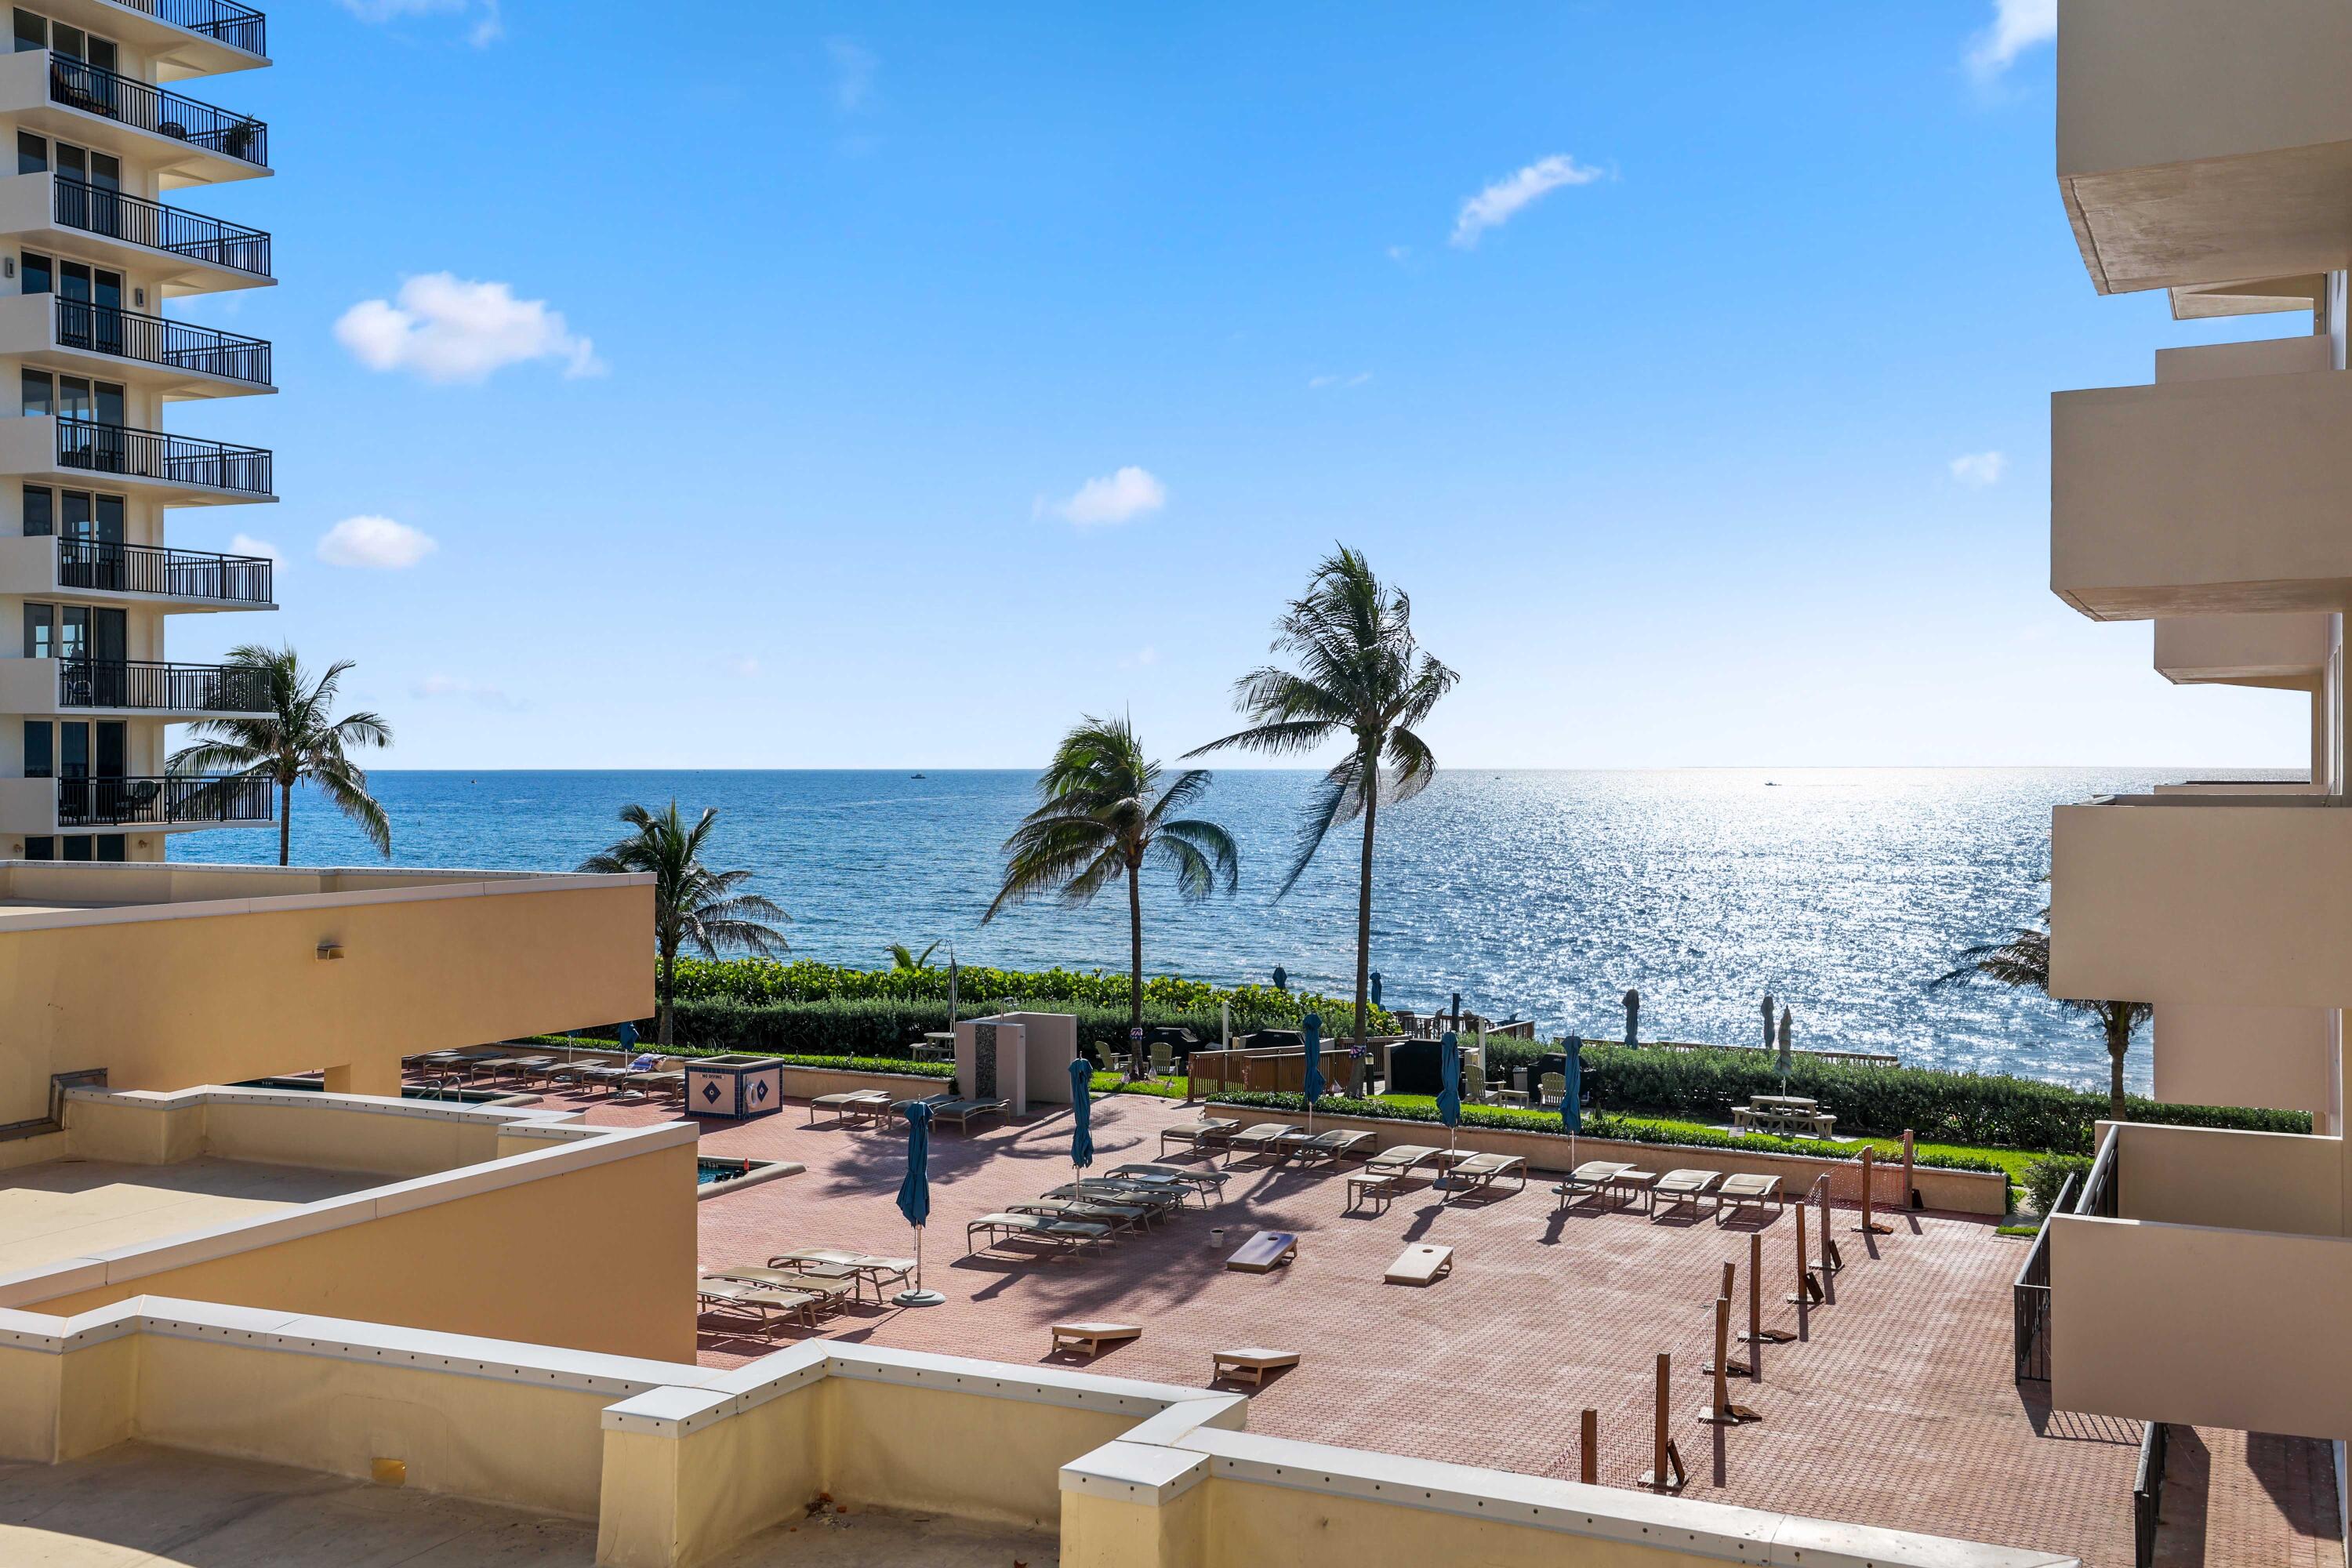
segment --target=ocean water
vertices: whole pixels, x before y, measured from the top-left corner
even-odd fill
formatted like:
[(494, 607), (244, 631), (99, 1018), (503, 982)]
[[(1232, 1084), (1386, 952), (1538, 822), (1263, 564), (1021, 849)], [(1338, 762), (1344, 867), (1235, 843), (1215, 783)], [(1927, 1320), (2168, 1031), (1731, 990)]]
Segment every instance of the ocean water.
[[(1601, 1037), (1622, 1034), (1624, 991), (1639, 989), (1644, 1037), (1758, 1043), (1764, 992), (1789, 1005), (1801, 1047), (1890, 1051), (1913, 1063), (2010, 1072), (2103, 1087), (2105, 1050), (2090, 1021), (2033, 994), (1931, 984), (1965, 946), (2001, 936), (2043, 907), (2051, 806), (2181, 778), (2178, 770), (1859, 770), (1446, 773), (1421, 797), (1381, 817), (1372, 947), (1390, 1005), (1432, 1010), (1458, 990), (1471, 1009)], [(615, 837), (625, 803), (719, 808), (713, 863), (754, 871), (753, 886), (784, 905), (795, 953), (864, 967), (887, 964), (887, 944), (948, 939), (965, 963), (1124, 970), (1128, 944), (1123, 895), (1085, 909), (1034, 902), (982, 924), (1000, 871), (999, 845), (1032, 803), (1032, 773), (1011, 772), (378, 773), (373, 784), (394, 823), (394, 864), (440, 868), (567, 868)], [(1244, 872), (1238, 895), (1187, 906), (1165, 872), (1146, 876), (1146, 965), (1223, 983), (1266, 980), (1280, 963), (1297, 984), (1340, 993), (1352, 989), (1356, 839), (1337, 836), (1286, 900), (1272, 900), (1313, 774), (1227, 770), (1200, 808), (1240, 840)], [(304, 864), (362, 865), (375, 859), (362, 837), (315, 795), (296, 797), (293, 855)], [(172, 840), (174, 860), (274, 860), (275, 829), (208, 831)], [(2130, 1063), (2136, 1088), (2149, 1079), (2144, 1043)]]

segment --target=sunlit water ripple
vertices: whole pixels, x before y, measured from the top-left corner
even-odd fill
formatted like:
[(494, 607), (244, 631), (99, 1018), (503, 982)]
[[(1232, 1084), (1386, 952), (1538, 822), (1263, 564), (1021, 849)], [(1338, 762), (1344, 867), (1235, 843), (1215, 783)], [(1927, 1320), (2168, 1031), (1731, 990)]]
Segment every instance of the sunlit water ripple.
[[(1793, 1007), (1801, 1046), (1894, 1052), (1916, 1064), (2001, 1070), (2082, 1084), (2105, 1083), (2105, 1051), (2088, 1022), (2030, 994), (1929, 985), (1965, 945), (2000, 936), (2042, 907), (2051, 806), (2183, 776), (2143, 769), (1447, 773), (1422, 797), (1381, 818), (1373, 954), (1391, 1004), (1429, 1008), (1458, 988), (1472, 1009), (1613, 1037), (1622, 1032), (1622, 993), (1639, 988), (1644, 1037), (1750, 1044), (1762, 1032), (1759, 999), (1768, 989)], [(755, 885), (790, 910), (796, 953), (863, 966), (887, 963), (887, 944), (949, 937), (964, 961), (1015, 967), (1124, 967), (1124, 900), (1080, 910), (1033, 903), (982, 927), (1003, 838), (1031, 802), (1031, 775), (1016, 773), (743, 772), (457, 773), (385, 772), (374, 783), (394, 823), (397, 865), (499, 868), (570, 867), (615, 836), (614, 813), (630, 800), (720, 808), (716, 862), (756, 870)], [(1339, 991), (1352, 985), (1354, 844), (1334, 843), (1284, 901), (1271, 900), (1311, 774), (1228, 771), (1201, 809), (1235, 832), (1244, 857), (1240, 895), (1188, 908), (1163, 874), (1146, 881), (1148, 964), (1220, 981), (1265, 980), (1278, 962), (1300, 983)], [(312, 864), (366, 864), (373, 858), (361, 837), (315, 796), (296, 801), (295, 858)], [(274, 858), (274, 835), (223, 830), (173, 838), (173, 859), (231, 861)], [(2133, 1059), (2136, 1087), (2148, 1078), (2144, 1047)]]

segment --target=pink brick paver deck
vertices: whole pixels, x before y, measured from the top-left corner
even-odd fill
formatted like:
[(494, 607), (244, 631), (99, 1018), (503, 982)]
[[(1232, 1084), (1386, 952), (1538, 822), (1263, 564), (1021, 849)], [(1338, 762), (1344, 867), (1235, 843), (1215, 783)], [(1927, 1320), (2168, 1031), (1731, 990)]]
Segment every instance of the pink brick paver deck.
[[(1580, 1408), (1601, 1412), (1602, 1483), (1627, 1487), (1647, 1465), (1655, 1353), (1675, 1356), (1674, 1435), (1691, 1474), (1690, 1497), (2073, 1553), (2101, 1568), (2129, 1564), (2137, 1424), (2048, 1412), (2011, 1383), (2011, 1282), (2023, 1251), (1983, 1222), (1948, 1215), (1896, 1216), (1895, 1234), (1866, 1242), (1842, 1209), (1834, 1234), (1847, 1263), (1822, 1308), (1788, 1308), (1794, 1227), (1785, 1216), (1765, 1226), (1767, 1321), (1797, 1331), (1799, 1342), (1762, 1347), (1762, 1385), (1734, 1381), (1734, 1395), (1766, 1419), (1728, 1431), (1698, 1423), (1721, 1263), (1739, 1265), (1733, 1327), (1745, 1322), (1748, 1236), (1706, 1219), (1654, 1225), (1636, 1210), (1561, 1217), (1543, 1176), (1517, 1194), (1442, 1205), (1425, 1185), (1401, 1196), (1384, 1215), (1343, 1212), (1345, 1175), (1236, 1161), (1223, 1201), (1087, 1256), (1060, 1259), (964, 1255), (964, 1221), (1067, 1181), (1068, 1110), (1057, 1107), (1016, 1124), (935, 1132), (926, 1279), (950, 1300), (928, 1310), (864, 1307), (826, 1321), (822, 1332), (846, 1340), (1026, 1363), (1046, 1362), (1050, 1323), (1112, 1317), (1145, 1325), (1144, 1336), (1091, 1363), (1105, 1373), (1205, 1386), (1213, 1349), (1274, 1343), (1306, 1354), (1254, 1396), (1252, 1430), (1572, 1479)], [(800, 1105), (756, 1122), (704, 1122), (704, 1152), (798, 1159), (808, 1172), (698, 1205), (699, 1258), (709, 1266), (758, 1259), (792, 1247), (825, 1244), (905, 1254), (910, 1235), (892, 1202), (903, 1168), (903, 1123), (883, 1132), (807, 1127)], [(2210, 1463), (2198, 1501), (2200, 1559), (2210, 1563), (2342, 1564), (2325, 1446), (2302, 1440), (2210, 1434)], [(1158, 1156), (1158, 1130), (1189, 1114), (1175, 1103), (1124, 1095), (1095, 1102), (1096, 1169)], [(1389, 1286), (1381, 1275), (1402, 1245), (1421, 1240), (1455, 1248), (1453, 1275), (1423, 1289)], [(1225, 1271), (1223, 1255), (1261, 1228), (1299, 1233), (1297, 1262), (1264, 1276)], [(766, 1341), (708, 1316), (700, 1343), (705, 1363), (731, 1365), (806, 1334), (794, 1329)], [(592, 1121), (649, 1121), (675, 1112), (590, 1099)]]

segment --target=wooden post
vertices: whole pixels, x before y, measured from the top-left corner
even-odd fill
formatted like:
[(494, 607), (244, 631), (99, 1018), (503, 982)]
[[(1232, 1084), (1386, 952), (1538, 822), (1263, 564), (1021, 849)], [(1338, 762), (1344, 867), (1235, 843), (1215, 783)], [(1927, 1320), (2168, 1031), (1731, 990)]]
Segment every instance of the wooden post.
[(1874, 1152), (1872, 1146), (1865, 1145), (1862, 1154), (1863, 1174), (1863, 1192), (1861, 1210), (1861, 1222), (1855, 1228), (1858, 1233), (1867, 1235), (1885, 1235), (1892, 1233), (1892, 1227), (1875, 1221), (1873, 1216)]
[(1657, 1355), (1654, 1421), (1654, 1462), (1652, 1469), (1640, 1476), (1639, 1484), (1661, 1492), (1679, 1492), (1686, 1484), (1686, 1476), (1676, 1447), (1670, 1436), (1668, 1404), (1671, 1385), (1671, 1353), (1662, 1352)]
[(1783, 1300), (1801, 1306), (1810, 1305), (1823, 1300), (1822, 1287), (1808, 1264), (1807, 1205), (1801, 1201), (1792, 1205), (1796, 1225), (1794, 1250), (1797, 1283), (1795, 1290)]
[(1914, 1184), (1914, 1131), (1906, 1129), (1902, 1134), (1903, 1177), (1900, 1201), (1903, 1207), (1907, 1211), (1915, 1205), (1916, 1195)]
[(1743, 1419), (1730, 1400), (1727, 1381), (1729, 1367), (1727, 1356), (1731, 1302), (1727, 1294), (1717, 1298), (1715, 1304), (1715, 1354), (1709, 1367), (1713, 1375), (1712, 1394), (1709, 1405), (1696, 1418), (1706, 1424), (1728, 1426), (1740, 1425)]
[(1580, 1479), (1585, 1485), (1598, 1484), (1598, 1429), (1597, 1410), (1586, 1407), (1581, 1414)]
[[(1715, 1376), (1719, 1391), (1725, 1375), (1745, 1377), (1753, 1376), (1753, 1369), (1748, 1363), (1736, 1360), (1726, 1361), (1728, 1343), (1728, 1310), (1736, 1286), (1736, 1263), (1727, 1259), (1723, 1265), (1718, 1297), (1718, 1331), (1714, 1358), (1702, 1365), (1702, 1373)], [(1719, 1398), (1718, 1405), (1727, 1403)]]
[(1832, 1272), (1843, 1271), (1843, 1258), (1832, 1234), (1832, 1177), (1825, 1173), (1817, 1178), (1811, 1197), (1817, 1205), (1820, 1242), (1820, 1277), (1825, 1281)]
[(1767, 1330), (1763, 1327), (1761, 1314), (1763, 1242), (1760, 1231), (1751, 1231), (1748, 1273), (1748, 1329), (1742, 1338), (1750, 1344), (1786, 1342), (1794, 1337), (1787, 1331), (1776, 1329)]

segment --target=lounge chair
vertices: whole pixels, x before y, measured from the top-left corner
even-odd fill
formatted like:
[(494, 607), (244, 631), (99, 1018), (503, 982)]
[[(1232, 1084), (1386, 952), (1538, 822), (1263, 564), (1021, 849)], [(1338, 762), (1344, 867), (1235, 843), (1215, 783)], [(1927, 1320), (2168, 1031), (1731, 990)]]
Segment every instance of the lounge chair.
[(1008, 1108), (1008, 1102), (1002, 1100), (951, 1099), (931, 1101), (933, 1121), (953, 1121), (961, 1131), (968, 1131), (971, 1120), (976, 1117), (1003, 1115)]
[(1629, 1162), (1591, 1161), (1578, 1166), (1553, 1190), (1563, 1198), (1562, 1207), (1571, 1207), (1584, 1195), (1608, 1196), (1620, 1193), (1617, 1184), (1618, 1178), (1636, 1168)]
[(1779, 1209), (1785, 1209), (1786, 1204), (1782, 1190), (1782, 1178), (1773, 1175), (1739, 1173), (1726, 1176), (1715, 1192), (1717, 1202), (1715, 1215), (1717, 1225), (1723, 1224), (1727, 1205), (1742, 1210), (1759, 1209), (1768, 1202)]
[(814, 1328), (814, 1311), (822, 1298), (815, 1293), (798, 1289), (780, 1289), (715, 1276), (698, 1277), (696, 1288), (698, 1306), (716, 1310), (730, 1310), (758, 1316), (764, 1330), (778, 1313)]
[(860, 1282), (872, 1282), (879, 1301), (885, 1285), (910, 1279), (917, 1262), (915, 1258), (865, 1253), (848, 1249), (819, 1247), (795, 1249), (769, 1258), (768, 1263), (771, 1268), (795, 1268), (809, 1264), (839, 1266), (856, 1271)]
[(1211, 1169), (1200, 1169), (1150, 1163), (1138, 1163), (1114, 1166), (1108, 1173), (1115, 1178), (1124, 1177), (1189, 1184), (1203, 1195), (1222, 1195), (1222, 1188), (1232, 1179), (1226, 1172)]
[(1038, 1215), (1000, 1212), (983, 1215), (967, 1224), (967, 1253), (974, 1250), (973, 1237), (987, 1236), (986, 1246), (992, 1249), (1007, 1239), (1033, 1240), (1070, 1252), (1103, 1243), (1111, 1236), (1111, 1226), (1103, 1223), (1045, 1218)]
[(1720, 1173), (1706, 1170), (1685, 1168), (1667, 1171), (1652, 1189), (1652, 1222), (1657, 1222), (1661, 1205), (1668, 1211), (1688, 1205), (1696, 1211), (1704, 1196), (1711, 1193)]
[(1205, 1118), (1192, 1122), (1175, 1125), (1163, 1129), (1160, 1133), (1160, 1153), (1164, 1159), (1171, 1142), (1192, 1149), (1196, 1152), (1212, 1152), (1222, 1147), (1240, 1127), (1238, 1121), (1213, 1118)]
[(858, 1108), (877, 1103), (887, 1106), (891, 1099), (885, 1091), (870, 1089), (831, 1093), (813, 1097), (808, 1103), (808, 1117), (804, 1124), (813, 1126), (819, 1112), (828, 1113), (841, 1122), (846, 1123)]
[(1449, 1187), (1459, 1185), (1469, 1191), (1486, 1194), (1499, 1178), (1515, 1177), (1518, 1184), (1513, 1191), (1523, 1190), (1527, 1180), (1527, 1166), (1523, 1157), (1482, 1152), (1454, 1164), (1447, 1173), (1445, 1180)]
[(1010, 1203), (1006, 1208), (1013, 1213), (1085, 1222), (1103, 1223), (1119, 1231), (1146, 1228), (1154, 1213), (1150, 1205), (1139, 1204), (1121, 1204), (1103, 1199), (1043, 1197)]
[(1042, 1196), (1053, 1199), (1146, 1206), (1156, 1214), (1180, 1208), (1190, 1188), (1168, 1183), (1147, 1184), (1097, 1178), (1064, 1184), (1050, 1190)]
[(1318, 1159), (1328, 1159), (1335, 1166), (1345, 1157), (1358, 1153), (1374, 1142), (1375, 1135), (1368, 1131), (1347, 1129), (1331, 1129), (1309, 1137), (1303, 1137), (1294, 1147), (1302, 1163)]
[(1444, 1155), (1445, 1150), (1433, 1146), (1399, 1144), (1381, 1151), (1370, 1156), (1366, 1164), (1367, 1171), (1383, 1174), (1406, 1175), (1421, 1165)]
[(1301, 1131), (1288, 1123), (1267, 1122), (1254, 1125), (1231, 1136), (1227, 1143), (1228, 1162), (1237, 1153), (1256, 1154), (1273, 1153), (1277, 1160), (1286, 1157), (1287, 1152), (1307, 1140)]

